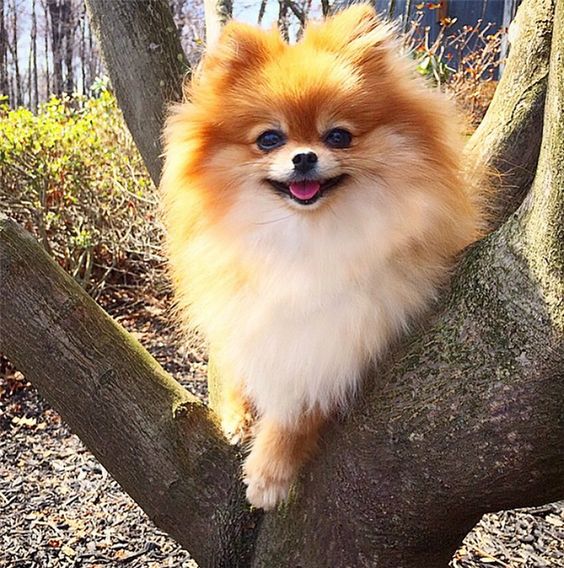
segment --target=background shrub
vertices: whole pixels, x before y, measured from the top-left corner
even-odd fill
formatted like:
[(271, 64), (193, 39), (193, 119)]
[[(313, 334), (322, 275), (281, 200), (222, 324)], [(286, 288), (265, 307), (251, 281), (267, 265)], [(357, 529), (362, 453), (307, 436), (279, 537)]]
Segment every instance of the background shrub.
[(98, 86), (93, 99), (80, 96), (53, 98), (39, 108), (36, 114), (23, 107), (12, 110), (0, 103), (0, 207), (37, 236), (47, 251), (93, 295), (97, 296), (106, 288), (118, 284), (122, 286), (143, 286), (154, 279), (162, 262), (160, 247), (162, 231), (156, 218), (157, 196), (113, 96), (103, 84)]

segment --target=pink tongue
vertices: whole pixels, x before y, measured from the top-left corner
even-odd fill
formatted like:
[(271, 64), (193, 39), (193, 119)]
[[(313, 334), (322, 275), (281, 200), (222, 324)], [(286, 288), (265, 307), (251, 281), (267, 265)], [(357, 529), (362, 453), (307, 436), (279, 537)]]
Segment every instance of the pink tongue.
[(311, 181), (307, 181), (293, 182), (289, 184), (289, 188), (292, 195), (297, 198), (303, 200), (307, 200), (313, 198), (320, 190), (320, 183), (317, 181)]

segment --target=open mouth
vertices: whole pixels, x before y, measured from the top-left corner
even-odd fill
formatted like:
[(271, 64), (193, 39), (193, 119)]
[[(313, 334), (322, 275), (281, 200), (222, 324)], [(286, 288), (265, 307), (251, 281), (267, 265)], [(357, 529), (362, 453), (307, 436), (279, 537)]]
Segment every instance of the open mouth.
[(288, 196), (300, 204), (305, 205), (309, 205), (314, 203), (325, 193), (329, 190), (334, 188), (343, 182), (347, 176), (344, 174), (325, 180), (313, 179), (308, 179), (286, 183), (270, 179), (266, 180), (274, 189)]

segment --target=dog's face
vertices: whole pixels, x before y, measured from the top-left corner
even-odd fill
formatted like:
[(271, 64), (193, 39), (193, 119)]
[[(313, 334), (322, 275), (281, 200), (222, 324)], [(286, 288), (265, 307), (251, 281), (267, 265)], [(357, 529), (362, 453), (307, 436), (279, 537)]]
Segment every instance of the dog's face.
[(303, 37), (296, 45), (287, 45), (276, 30), (266, 32), (244, 24), (230, 23), (225, 28), (217, 45), (210, 50), (193, 80), (187, 102), (169, 122), (167, 154), (178, 170), (174, 176), (197, 190), (203, 209), (220, 214), (247, 206), (249, 221), (281, 217), (281, 213), (316, 216), (330, 210), (342, 210), (353, 200), (361, 207), (377, 208), (379, 216), (405, 217), (407, 225), (412, 223), (411, 208), (417, 216), (426, 206), (435, 207), (435, 201), (455, 198), (445, 194), (445, 186), (451, 186), (458, 147), (448, 132), (445, 137), (445, 116), (438, 103), (411, 76), (409, 65), (397, 54), (398, 48), (388, 27), (379, 22), (372, 9), (361, 5), (307, 28)]

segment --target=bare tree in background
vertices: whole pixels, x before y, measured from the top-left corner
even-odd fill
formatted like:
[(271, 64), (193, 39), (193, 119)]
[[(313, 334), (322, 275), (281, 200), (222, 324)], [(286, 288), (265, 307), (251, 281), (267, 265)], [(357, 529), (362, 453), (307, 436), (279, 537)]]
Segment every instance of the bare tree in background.
[(64, 24), (64, 36), (65, 40), (64, 53), (64, 58), (66, 75), (65, 80), (65, 92), (71, 94), (74, 89), (74, 78), (73, 63), (74, 43), (76, 24), (75, 12), (72, 1), (69, 1), (67, 9), (65, 14), (66, 18)]
[(0, 95), (8, 97), (10, 92), (8, 76), (8, 39), (6, 27), (6, 21), (5, 17), (6, 11), (5, 0), (0, 0)]
[(32, 107), (36, 112), (39, 104), (38, 81), (37, 54), (37, 23), (36, 0), (32, 0), (32, 19), (31, 36), (30, 59), (31, 59), (30, 66), (30, 77), (31, 75), (30, 87), (31, 95), (30, 95)]
[(73, 67), (72, 62), (74, 34), (74, 26), (73, 5), (71, 0), (47, 0), (47, 4), (50, 20), (51, 42), (51, 47), (53, 62), (53, 92), (58, 95), (62, 94), (63, 92), (72, 93), (74, 85)]
[(19, 62), (18, 47), (18, 7), (15, 0), (12, 0), (10, 15), (10, 19), (11, 37), (8, 45), (14, 70), (12, 81), (12, 86), (11, 90), (13, 99), (16, 105), (19, 106), (23, 104), (22, 92), (22, 85)]
[(205, 22), (206, 42), (208, 45), (214, 43), (220, 33), (221, 27), (224, 23), (232, 17), (233, 4), (231, 0), (204, 0), (205, 16)]
[[(76, 91), (88, 96), (93, 82), (105, 72), (86, 9), (84, 0), (0, 0), (0, 94), (7, 98), (9, 104), (14, 107), (22, 104), (36, 110), (40, 102), (46, 100), (52, 95), (70, 94)], [(204, 48), (204, 0), (167, 0), (172, 12), (179, 36), (190, 62), (196, 64)], [(224, 21), (231, 16), (231, 0), (215, 0), (209, 4), (216, 10), (218, 31)], [(16, 41), (29, 33), (30, 41)], [(135, 0), (131, 0), (130, 6), (134, 6)]]
[(42, 0), (43, 15), (44, 27), (43, 32), (44, 46), (44, 66), (45, 88), (45, 99), (49, 99), (48, 98), (51, 92), (50, 70), (49, 61), (49, 32), (50, 34), (47, 0)]

